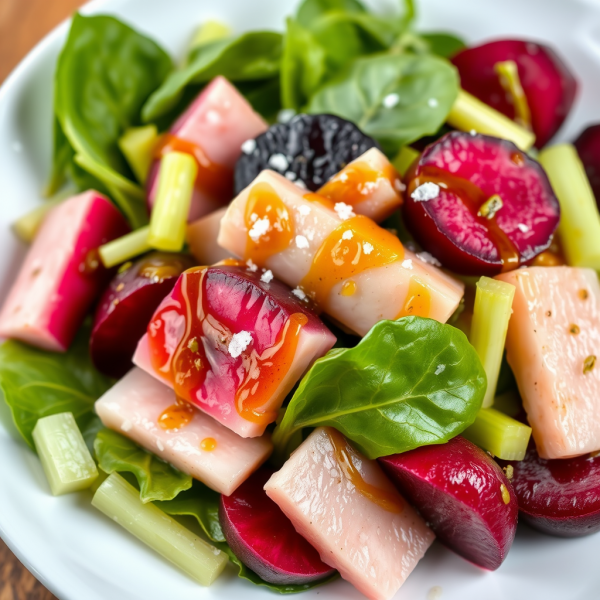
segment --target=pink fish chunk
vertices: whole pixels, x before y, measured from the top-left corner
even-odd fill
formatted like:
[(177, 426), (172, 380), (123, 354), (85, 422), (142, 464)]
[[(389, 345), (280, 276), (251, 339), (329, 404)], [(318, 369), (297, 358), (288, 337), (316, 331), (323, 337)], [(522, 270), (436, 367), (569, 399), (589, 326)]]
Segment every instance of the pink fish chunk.
[(28, 253), (0, 314), (0, 336), (17, 339), (46, 350), (61, 352), (67, 349), (94, 301), (108, 281), (111, 273), (103, 268), (96, 252), (98, 247), (127, 233), (130, 229), (123, 216), (107, 198), (94, 190), (73, 197), (54, 208), (44, 221)]
[(526, 268), (499, 275), (496, 278), (516, 286), (506, 345), (508, 361), (514, 373), (533, 434), (539, 455), (546, 459), (569, 458), (600, 450), (600, 287), (596, 273), (590, 269), (558, 266)]
[(316, 548), (324, 562), (338, 570), (342, 576), (371, 600), (388, 600), (393, 597), (434, 540), (434, 534), (400, 495), (375, 462), (367, 459), (354, 450), (339, 433), (330, 428), (317, 428), (292, 455), (280, 471), (274, 474), (265, 486), (265, 491), (292, 522), (296, 530)]
[(180, 427), (170, 430), (160, 426), (161, 416), (174, 409), (174, 415), (181, 409), (172, 390), (140, 369), (135, 368), (95, 403), (96, 411), (105, 426), (122, 434), (183, 472), (199, 480), (217, 492), (230, 496), (271, 454), (272, 446), (269, 434), (259, 438), (244, 439), (194, 408), (190, 407), (189, 423), (182, 419)]
[(219, 246), (217, 242), (221, 221), (226, 212), (227, 208), (223, 208), (193, 222), (188, 226), (186, 237), (188, 243), (192, 254), (201, 265), (212, 265), (225, 259), (231, 256), (231, 253)]

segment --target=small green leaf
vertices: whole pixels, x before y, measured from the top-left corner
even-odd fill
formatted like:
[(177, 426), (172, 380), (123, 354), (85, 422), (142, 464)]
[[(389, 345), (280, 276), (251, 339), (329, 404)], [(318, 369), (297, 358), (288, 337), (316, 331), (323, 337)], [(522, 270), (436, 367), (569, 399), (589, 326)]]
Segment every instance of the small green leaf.
[(316, 362), (302, 381), (273, 437), (280, 457), (295, 432), (308, 427), (333, 426), (350, 439), (371, 459), (406, 451), (425, 445), (444, 443), (473, 423), (481, 406), (486, 388), (485, 372), (475, 350), (461, 331), (428, 318), (410, 317), (395, 321), (384, 321), (377, 324), (355, 348), (335, 351)]
[(452, 34), (441, 32), (433, 32), (429, 33), (423, 33), (419, 34), (420, 38), (426, 43), (428, 52), (444, 58), (450, 58), (463, 49), (466, 48), (466, 43), (460, 38)]
[(108, 474), (115, 472), (121, 473), (125, 472), (132, 473), (136, 477), (140, 491), (140, 499), (145, 503), (159, 500), (166, 501), (176, 498), (180, 493), (191, 488), (192, 484), (192, 477), (177, 470), (167, 463), (141, 448), (127, 438), (109, 429), (103, 429), (98, 433), (94, 445), (95, 454), (100, 468)]
[(367, 10), (363, 4), (357, 0), (303, 0), (297, 11), (296, 17), (298, 22), (305, 27), (309, 28), (313, 26), (315, 22), (326, 14), (333, 11), (339, 11), (348, 14), (366, 14)]
[(401, 146), (409, 144), (424, 136), (434, 134), (444, 122), (458, 94), (459, 81), (456, 69), (447, 61), (431, 55), (396, 54), (382, 54), (356, 60), (343, 74), (320, 89), (312, 99), (307, 110), (312, 113), (332, 113), (352, 121), (365, 133), (377, 139), (388, 154), (394, 155)]

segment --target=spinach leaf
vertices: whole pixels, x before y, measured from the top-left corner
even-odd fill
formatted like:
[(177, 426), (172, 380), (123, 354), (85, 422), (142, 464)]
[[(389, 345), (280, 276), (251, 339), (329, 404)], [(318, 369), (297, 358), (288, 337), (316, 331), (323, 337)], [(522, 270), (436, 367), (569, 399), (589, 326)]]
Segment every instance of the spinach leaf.
[(152, 454), (146, 451), (127, 438), (109, 429), (103, 429), (98, 433), (94, 445), (94, 450), (98, 464), (103, 471), (109, 474), (115, 472), (121, 473), (128, 472), (135, 475), (140, 489), (140, 499), (145, 503), (157, 500), (167, 501), (177, 497), (179, 493), (190, 489), (192, 485), (192, 480), (191, 476), (184, 474)]
[(65, 182), (67, 172), (73, 156), (73, 150), (63, 131), (59, 120), (55, 114), (53, 122), (53, 157), (50, 177), (43, 194), (48, 197), (53, 195), (58, 192)]
[(354, 349), (334, 350), (316, 362), (302, 381), (273, 437), (280, 457), (294, 433), (305, 427), (332, 426), (351, 439), (366, 456), (373, 458), (407, 451), (420, 446), (446, 442), (473, 423), (482, 403), (487, 384), (485, 373), (476, 352), (462, 332), (450, 326), (419, 317), (409, 317), (395, 321), (384, 321), (377, 324)]
[(190, 61), (180, 70), (173, 72), (158, 90), (154, 92), (143, 108), (142, 114), (145, 122), (150, 122), (178, 107), (186, 89), (190, 86), (199, 86), (206, 83), (218, 75), (224, 76), (232, 82), (270, 79), (279, 74), (282, 51), (282, 35), (274, 32), (261, 31), (247, 33), (233, 39), (220, 40), (212, 43), (203, 45), (195, 49)]
[(304, 0), (298, 8), (296, 17), (298, 22), (305, 27), (309, 28), (319, 19), (329, 12), (334, 11), (339, 11), (348, 14), (366, 14), (367, 10), (363, 4), (357, 0)]
[(87, 442), (91, 441), (99, 427), (99, 420), (94, 412), (94, 403), (112, 384), (112, 380), (100, 374), (94, 367), (89, 356), (89, 328), (84, 326), (66, 353), (54, 353), (40, 350), (19, 342), (10, 340), (0, 346), (0, 384), (5, 400), (11, 411), (15, 425), (23, 438), (31, 448), (35, 449), (32, 437), (32, 432), (39, 418), (65, 412), (72, 412)]
[(267, 80), (263, 80), (256, 82), (237, 82), (236, 87), (251, 105), (256, 112), (263, 116), (263, 118), (269, 122), (275, 122), (279, 113), (282, 108), (281, 99), (281, 88), (280, 77), (278, 76)]
[(458, 94), (459, 81), (456, 69), (447, 61), (431, 55), (396, 54), (381, 54), (356, 60), (343, 74), (320, 89), (309, 102), (308, 111), (312, 113), (332, 113), (354, 122), (362, 131), (376, 139), (388, 154), (395, 154), (401, 146), (409, 144), (422, 137), (436, 132), (445, 120)]
[(219, 513), (220, 495), (197, 481), (194, 481), (192, 489), (181, 493), (177, 498), (168, 502), (155, 502), (156, 506), (171, 516), (186, 516), (195, 518), (206, 535), (216, 547), (225, 552), (236, 567), (239, 577), (257, 585), (266, 587), (274, 592), (282, 594), (291, 594), (303, 592), (329, 582), (337, 578), (337, 574), (318, 582), (302, 585), (282, 585), (272, 584), (264, 581), (254, 572), (244, 565), (227, 544), (219, 520)]
[(426, 44), (428, 48), (428, 52), (444, 58), (450, 58), (467, 46), (464, 40), (455, 35), (443, 32), (421, 33), (419, 34), (421, 38)]

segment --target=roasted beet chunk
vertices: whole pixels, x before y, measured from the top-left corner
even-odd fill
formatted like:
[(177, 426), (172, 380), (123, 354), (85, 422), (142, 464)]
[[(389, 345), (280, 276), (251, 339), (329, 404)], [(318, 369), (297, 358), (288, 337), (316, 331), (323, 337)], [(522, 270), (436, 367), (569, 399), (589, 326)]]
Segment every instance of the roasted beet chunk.
[(583, 164), (594, 193), (600, 210), (600, 123), (589, 127), (583, 131), (574, 143), (576, 149)]
[(279, 123), (270, 127), (268, 131), (242, 146), (243, 154), (238, 160), (235, 172), (235, 190), (237, 195), (252, 182), (262, 170), (269, 169), (276, 171), (312, 191), (316, 191), (343, 168), (371, 148), (378, 146), (375, 141), (361, 132), (353, 123), (332, 115), (298, 115), (285, 124)]
[(453, 131), (427, 148), (406, 176), (408, 187), (404, 211), (407, 227), (421, 245), (445, 266), (458, 273), (470, 275), (493, 275), (514, 269), (529, 262), (549, 247), (560, 217), (560, 207), (542, 167), (510, 142), (488, 136)]
[[(528, 41), (520, 40), (499, 40), (460, 51), (452, 60), (459, 71), (463, 89), (512, 119), (533, 130), (536, 136), (536, 147), (541, 148), (554, 136), (568, 115), (576, 96), (578, 84), (568, 67), (549, 47)], [(518, 80), (511, 83), (498, 66), (511, 61), (518, 72)]]

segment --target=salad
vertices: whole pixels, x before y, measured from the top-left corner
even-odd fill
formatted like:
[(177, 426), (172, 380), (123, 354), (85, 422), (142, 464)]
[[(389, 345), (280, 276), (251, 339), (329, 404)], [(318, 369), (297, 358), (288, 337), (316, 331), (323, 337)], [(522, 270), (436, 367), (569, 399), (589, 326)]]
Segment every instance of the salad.
[(470, 47), (452, 33), (415, 31), (415, 6), (408, 0), (390, 15), (371, 12), (357, 0), (302, 0), (284, 30), (235, 33), (223, 22), (202, 23), (179, 67), (157, 43), (112, 16), (75, 16), (55, 73), (53, 165), (47, 187), (48, 201), (13, 224), (14, 233), (31, 246), (0, 312), (0, 386), (21, 437), (39, 455), (52, 495), (86, 492), (92, 505), (203, 586), (212, 584), (231, 561), (242, 579), (282, 594), (301, 592), (343, 577), (370, 600), (392, 599), (435, 540), (482, 569), (499, 570), (512, 546), (519, 518), (546, 534), (569, 538), (600, 532), (600, 283), (600, 125), (588, 127), (572, 145), (551, 142), (577, 99), (578, 81), (555, 49), (527, 39), (492, 40)]

